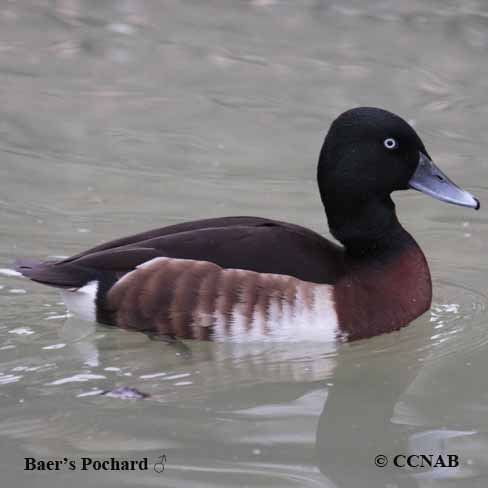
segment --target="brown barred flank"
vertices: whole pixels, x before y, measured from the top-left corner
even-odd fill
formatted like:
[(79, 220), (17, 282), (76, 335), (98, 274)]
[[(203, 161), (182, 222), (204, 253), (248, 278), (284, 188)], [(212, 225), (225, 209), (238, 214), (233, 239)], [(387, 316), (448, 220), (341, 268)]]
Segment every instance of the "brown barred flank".
[(262, 274), (250, 271), (222, 268), (210, 262), (168, 258), (156, 258), (140, 266), (116, 282), (101, 301), (105, 316), (111, 317), (112, 325), (179, 337), (208, 340), (213, 337), (217, 323), (220, 336), (231, 336), (237, 328), (236, 316), (246, 331), (265, 335), (269, 333), (271, 325), (270, 316), (284, 318), (284, 309), (293, 310), (299, 306), (313, 312), (316, 289), (329, 286), (302, 282), (294, 277), (272, 274)]

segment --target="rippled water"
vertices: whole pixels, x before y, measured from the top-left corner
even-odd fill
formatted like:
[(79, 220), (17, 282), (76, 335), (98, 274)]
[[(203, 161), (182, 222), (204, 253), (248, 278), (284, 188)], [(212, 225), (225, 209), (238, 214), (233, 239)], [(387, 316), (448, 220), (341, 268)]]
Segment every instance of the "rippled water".
[[(414, 122), (435, 161), (456, 181), (488, 203), (486, 147), (488, 75), (488, 8), (483, 1), (390, 2), (386, 1), (256, 0), (252, 1), (26, 0), (3, 2), (0, 7), (0, 474), (2, 486), (130, 486), (392, 488), (485, 487), (488, 480), (488, 440), (487, 219), (484, 214), (443, 204), (416, 193), (396, 196), (400, 218), (426, 251), (435, 283), (433, 309), (401, 332), (335, 348), (311, 344), (247, 346), (188, 343), (189, 351), (138, 334), (69, 319), (56, 292), (10, 274), (14, 256), (67, 255), (107, 239), (188, 219), (234, 214), (267, 216), (293, 221), (326, 233), (326, 224), (314, 180), (318, 152), (328, 124), (340, 112), (358, 104), (383, 106)], [(140, 472), (57, 471), (32, 474), (23, 470), (26, 456), (42, 459), (148, 458), (150, 470)], [(459, 468), (413, 469), (374, 466), (377, 454), (458, 454)], [(151, 396), (129, 401), (102, 394), (117, 387), (131, 387)], [(157, 474), (152, 468), (165, 453), (165, 472)]]

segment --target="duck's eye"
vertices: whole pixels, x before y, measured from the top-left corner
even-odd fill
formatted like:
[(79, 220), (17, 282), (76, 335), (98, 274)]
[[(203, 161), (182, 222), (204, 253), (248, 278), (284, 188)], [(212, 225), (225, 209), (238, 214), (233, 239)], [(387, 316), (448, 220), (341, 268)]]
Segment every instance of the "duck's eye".
[(387, 149), (392, 150), (397, 148), (398, 146), (398, 145), (397, 141), (393, 138), (388, 138), (384, 140), (384, 145)]

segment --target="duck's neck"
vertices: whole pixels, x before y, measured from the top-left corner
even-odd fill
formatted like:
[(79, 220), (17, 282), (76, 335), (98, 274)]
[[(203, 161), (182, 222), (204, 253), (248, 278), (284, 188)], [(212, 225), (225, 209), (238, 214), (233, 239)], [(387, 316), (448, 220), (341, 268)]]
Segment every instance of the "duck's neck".
[(382, 258), (391, 253), (399, 250), (415, 243), (414, 239), (405, 230), (398, 221), (395, 211), (395, 206), (392, 199), (388, 196), (381, 199), (370, 200), (344, 201), (334, 202), (328, 201), (325, 206), (330, 230), (334, 237), (344, 245), (347, 255), (351, 258), (361, 260), (362, 258), (370, 260), (374, 257)]
[(389, 197), (382, 201), (371, 202), (355, 207), (344, 205), (338, 214), (327, 212), (331, 231), (336, 238), (342, 242), (345, 247), (345, 275), (335, 284), (335, 299), (340, 327), (349, 340), (364, 338), (395, 330), (406, 325), (430, 308), (432, 293), (430, 273), (424, 254), (412, 236), (402, 227), (397, 218), (393, 201)]

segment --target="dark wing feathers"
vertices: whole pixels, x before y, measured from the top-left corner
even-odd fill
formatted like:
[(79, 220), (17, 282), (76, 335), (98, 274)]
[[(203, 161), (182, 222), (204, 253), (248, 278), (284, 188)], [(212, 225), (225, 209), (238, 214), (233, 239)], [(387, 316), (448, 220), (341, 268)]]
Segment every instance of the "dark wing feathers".
[(235, 268), (267, 273), (285, 274), (316, 283), (333, 283), (342, 272), (343, 262), (343, 249), (314, 232), (299, 226), (271, 220), (251, 217), (230, 217), (204, 220), (173, 225), (105, 243), (82, 253), (60, 261), (39, 263), (23, 260), (18, 262), (16, 268), (26, 276), (36, 281), (55, 286), (68, 287), (79, 287), (94, 279), (116, 279), (142, 263), (158, 257), (169, 257), (213, 262), (223, 268)]
[(167, 226), (147, 231), (129, 236), (113, 240), (96, 246), (64, 260), (65, 262), (75, 260), (82, 256), (95, 252), (123, 246), (136, 245), (151, 239), (163, 237), (184, 232), (205, 229), (239, 226), (247, 226), (252, 227), (272, 223), (277, 223), (279, 222), (268, 219), (256, 217), (239, 216), (237, 217), (226, 217), (206, 219), (181, 223)]
[(162, 256), (156, 249), (143, 245), (135, 247), (122, 247), (100, 251), (85, 255), (73, 261), (56, 263), (56, 266), (61, 267), (71, 265), (75, 265), (90, 269), (94, 269), (101, 272), (108, 271), (125, 273), (133, 269), (140, 264), (150, 260)]

